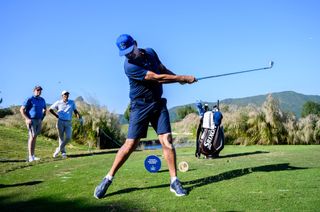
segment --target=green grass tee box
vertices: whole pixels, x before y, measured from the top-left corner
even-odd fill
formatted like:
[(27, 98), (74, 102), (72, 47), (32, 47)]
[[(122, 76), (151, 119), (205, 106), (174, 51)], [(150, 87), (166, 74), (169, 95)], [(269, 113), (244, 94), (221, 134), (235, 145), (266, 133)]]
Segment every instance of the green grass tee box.
[[(0, 126), (0, 165), (0, 203), (1, 211), (137, 211), (299, 211), (318, 211), (320, 207), (320, 145), (280, 146), (226, 146), (219, 159), (198, 159), (194, 157), (195, 147), (177, 148), (177, 162), (186, 161), (189, 165), (189, 172), (178, 172), (178, 176), (189, 193), (186, 197), (176, 197), (169, 189), (170, 178), (167, 165), (161, 150), (153, 150), (135, 151), (117, 173), (112, 184), (108, 190), (105, 198), (98, 200), (93, 197), (94, 188), (99, 184), (111, 166), (116, 153), (115, 150), (89, 151), (84, 147), (71, 143), (69, 147), (70, 157), (66, 159), (53, 159), (52, 154), (57, 142), (40, 137), (37, 143), (36, 150), (41, 158), (40, 162), (25, 163), (27, 131), (8, 128)], [(149, 173), (144, 169), (144, 159), (151, 154), (158, 155), (162, 161), (162, 167), (158, 173)]]

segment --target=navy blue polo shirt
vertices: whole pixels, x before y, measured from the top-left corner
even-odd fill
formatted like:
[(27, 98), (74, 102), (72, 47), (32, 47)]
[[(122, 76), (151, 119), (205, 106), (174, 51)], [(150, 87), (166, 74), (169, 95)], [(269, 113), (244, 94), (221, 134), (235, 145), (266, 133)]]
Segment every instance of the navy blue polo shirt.
[(162, 84), (155, 81), (149, 81), (144, 79), (148, 70), (152, 71), (160, 75), (160, 71), (159, 67), (161, 63), (157, 55), (153, 49), (148, 48), (139, 50), (143, 53), (136, 60), (129, 60), (126, 58), (124, 65), (125, 72), (129, 80), (130, 87), (130, 91), (129, 95), (131, 100), (130, 111), (128, 138), (134, 139), (146, 137), (149, 123), (150, 123), (157, 133), (158, 135), (167, 133), (171, 133), (169, 114), (166, 105), (166, 99), (161, 99), (163, 91)]
[(149, 99), (160, 99), (162, 95), (163, 91), (162, 84), (154, 81), (148, 81), (144, 80), (145, 77), (148, 70), (150, 70), (158, 74), (160, 74), (159, 66), (161, 63), (155, 51), (150, 48), (145, 49), (140, 49), (143, 53), (143, 55), (137, 59), (131, 60), (126, 59), (124, 65), (125, 72), (129, 80), (130, 87), (130, 91), (129, 96), (131, 100), (142, 98)]

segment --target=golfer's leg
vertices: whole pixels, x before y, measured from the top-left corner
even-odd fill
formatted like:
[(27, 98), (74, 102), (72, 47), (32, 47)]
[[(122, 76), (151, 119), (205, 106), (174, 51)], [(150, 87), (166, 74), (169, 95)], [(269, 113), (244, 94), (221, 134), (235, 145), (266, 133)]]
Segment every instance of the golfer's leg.
[(59, 120), (58, 120), (57, 124), (58, 136), (59, 142), (59, 146), (58, 148), (61, 153), (62, 151), (61, 146), (62, 148), (64, 141), (64, 126), (63, 121)]
[(31, 153), (34, 157), (35, 153), (35, 148), (37, 135), (35, 135), (32, 140), (31, 143)]
[(29, 156), (33, 156), (34, 154), (34, 141), (36, 136), (35, 134), (35, 130), (33, 125), (31, 123), (28, 127), (29, 132), (28, 130), (29, 135), (28, 140), (28, 150)]
[(104, 177), (102, 181), (95, 189), (94, 193), (94, 197), (98, 199), (103, 198), (109, 186), (111, 185), (113, 176), (115, 175), (118, 170), (125, 162), (129, 157), (130, 155), (135, 149), (138, 144), (140, 139), (126, 139), (125, 143), (122, 146), (117, 153), (112, 166), (108, 173), (106, 177)]
[(118, 170), (125, 162), (129, 157), (131, 153), (135, 150), (138, 144), (140, 139), (126, 139), (125, 143), (122, 146), (117, 153), (112, 166), (107, 175), (114, 176)]
[(65, 138), (61, 144), (60, 147), (62, 153), (66, 153), (65, 147), (69, 142), (71, 140), (72, 132), (72, 125), (71, 121), (69, 122), (70, 121), (64, 123), (64, 128)]
[(165, 134), (159, 135), (159, 140), (162, 145), (162, 146), (164, 157), (168, 165), (170, 177), (175, 177), (177, 176), (176, 167), (176, 153), (174, 147), (172, 143), (172, 137), (171, 133), (167, 133)]
[(29, 132), (28, 145), (28, 150), (29, 156), (35, 155), (34, 154), (34, 138), (33, 134)]
[(33, 126), (33, 139), (31, 145), (31, 150), (33, 157), (35, 154), (35, 150), (37, 135), (39, 135), (41, 131), (42, 123), (42, 121), (40, 120), (35, 120), (35, 124)]

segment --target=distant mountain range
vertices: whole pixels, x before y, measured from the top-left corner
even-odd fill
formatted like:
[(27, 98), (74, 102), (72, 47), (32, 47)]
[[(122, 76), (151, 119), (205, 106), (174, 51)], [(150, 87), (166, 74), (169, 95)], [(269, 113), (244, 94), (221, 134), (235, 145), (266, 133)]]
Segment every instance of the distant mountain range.
[[(312, 101), (315, 102), (320, 103), (320, 95), (306, 95), (298, 93), (291, 91), (283, 91), (285, 92), (271, 93), (273, 97), (279, 101), (281, 110), (285, 112), (292, 112), (299, 118), (301, 115), (302, 108), (304, 103), (308, 101)], [(254, 104), (258, 106), (260, 106), (264, 103), (266, 99), (269, 94), (263, 94), (265, 95), (260, 95), (256, 96), (240, 98), (232, 98), (221, 100), (220, 99), (220, 103), (221, 103), (229, 105), (246, 106), (249, 104)], [(179, 108), (183, 107), (187, 105), (181, 105), (182, 106), (177, 106), (169, 109), (170, 119), (170, 120), (174, 122), (177, 118), (177, 113), (176, 113)], [(216, 104), (216, 102), (206, 102), (210, 105), (208, 106)], [(195, 108), (195, 103), (191, 103), (193, 104), (186, 104), (190, 105)]]
[[(299, 118), (301, 115), (302, 108), (304, 103), (308, 101), (312, 101), (315, 102), (320, 103), (320, 95), (306, 95), (294, 92), (295, 91), (285, 91), (283, 92), (271, 93), (273, 97), (279, 101), (281, 110), (285, 112), (292, 112)], [(246, 106), (250, 104), (254, 104), (260, 107), (264, 103), (266, 99), (269, 94), (265, 94), (263, 95), (259, 95), (250, 97), (238, 98), (231, 98), (220, 100), (220, 104), (221, 103), (229, 105)], [(177, 110), (182, 107), (190, 105), (196, 109), (195, 103), (191, 103), (185, 105), (177, 106), (169, 109), (170, 120), (174, 123), (177, 119)], [(122, 114), (119, 115), (121, 124), (128, 123), (124, 118)], [(211, 106), (217, 103), (215, 102), (206, 102)]]

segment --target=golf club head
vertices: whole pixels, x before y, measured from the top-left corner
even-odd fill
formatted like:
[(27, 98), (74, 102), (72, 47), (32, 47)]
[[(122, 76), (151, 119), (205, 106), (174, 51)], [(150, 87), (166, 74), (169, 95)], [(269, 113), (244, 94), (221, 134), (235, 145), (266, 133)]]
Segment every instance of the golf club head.
[(270, 61), (270, 65), (269, 68), (272, 68), (274, 64), (274, 62), (272, 61)]

